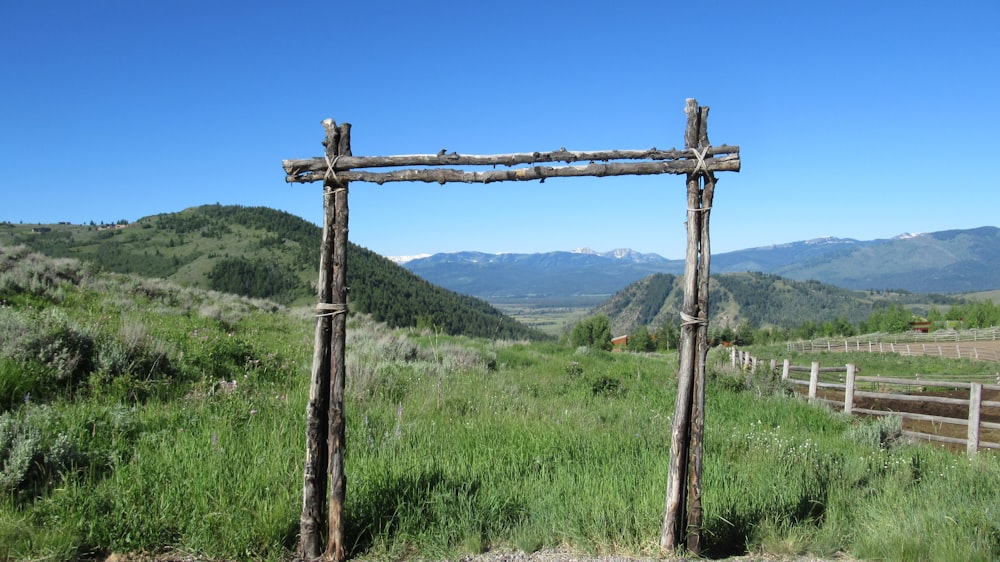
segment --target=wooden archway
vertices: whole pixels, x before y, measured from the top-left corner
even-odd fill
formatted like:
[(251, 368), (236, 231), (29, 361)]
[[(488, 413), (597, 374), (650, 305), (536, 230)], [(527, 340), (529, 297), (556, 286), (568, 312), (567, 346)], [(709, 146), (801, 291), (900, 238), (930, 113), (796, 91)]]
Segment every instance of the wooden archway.
[[(438, 154), (354, 157), (350, 145), (351, 124), (324, 120), (324, 157), (283, 161), (287, 183), (324, 182), (324, 216), (318, 288), (317, 319), (309, 398), (307, 405), (307, 426), (299, 552), (304, 560), (344, 560), (346, 556), (343, 511), (346, 486), (343, 458), (345, 439), (344, 400), (347, 296), (346, 269), (348, 222), (348, 184), (353, 181), (380, 183), (392, 182), (481, 183), (540, 180), (555, 177), (685, 174), (687, 179), (687, 241), (677, 398), (671, 432), (671, 445), (661, 549), (674, 550), (683, 542), (691, 553), (700, 554), (702, 517), (702, 449), (704, 430), (704, 393), (708, 322), (710, 253), (709, 219), (716, 183), (715, 172), (740, 170), (739, 146), (711, 146), (707, 133), (708, 107), (700, 107), (693, 98), (686, 101), (685, 149), (658, 150), (556, 151), (488, 155)], [(493, 166), (487, 171), (469, 171), (445, 166)], [(324, 518), (327, 544), (322, 545)], [(372, 172), (381, 168), (395, 168), (389, 171)], [(555, 167), (544, 163), (566, 163)]]

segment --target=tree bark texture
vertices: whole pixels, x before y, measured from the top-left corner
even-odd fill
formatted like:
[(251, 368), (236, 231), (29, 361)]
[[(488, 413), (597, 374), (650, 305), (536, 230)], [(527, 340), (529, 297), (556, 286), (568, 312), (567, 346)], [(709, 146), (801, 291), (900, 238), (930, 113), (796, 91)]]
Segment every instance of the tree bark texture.
[[(348, 226), (348, 185), (346, 181), (340, 182), (329, 180), (325, 183), (325, 189), (334, 192), (334, 230), (332, 292), (332, 312), (333, 316), (331, 354), (331, 375), (329, 411), (329, 463), (330, 477), (328, 529), (329, 535), (325, 558), (339, 562), (346, 559), (343, 508), (346, 497), (346, 479), (344, 462), (345, 438), (344, 395), (346, 368), (347, 268)], [(339, 133), (337, 155), (350, 155), (350, 124), (344, 123), (338, 129)]]
[[(305, 560), (321, 559), (343, 561), (346, 557), (342, 511), (345, 493), (345, 483), (343, 459), (344, 441), (343, 396), (344, 391), (346, 324), (346, 261), (348, 208), (347, 203), (347, 185), (329, 177), (324, 183), (324, 222), (321, 248), (316, 331), (309, 401), (307, 405), (307, 441), (303, 493), (303, 511), (300, 520), (300, 555)], [(350, 154), (350, 124), (338, 125), (331, 120), (324, 120), (326, 135), (324, 143), (329, 159), (343, 153)], [(324, 534), (328, 539), (324, 550)]]
[[(698, 262), (700, 227), (700, 184), (697, 174), (687, 174), (687, 236), (680, 350), (680, 361), (674, 414), (672, 419), (671, 444), (665, 513), (661, 537), (661, 548), (674, 551), (686, 531), (687, 523), (685, 486), (687, 478), (687, 459), (690, 436), (690, 422), (696, 353)], [(697, 106), (693, 99), (689, 99), (686, 104), (687, 124), (685, 131), (685, 144), (688, 149), (697, 147)]]
[[(606, 162), (614, 160), (650, 160), (655, 161), (684, 159), (692, 156), (689, 151), (675, 149), (661, 150), (654, 148), (644, 150), (568, 151), (564, 148), (549, 152), (534, 152), (487, 155), (476, 155), (440, 152), (436, 154), (397, 155), (393, 156), (345, 156), (283, 160), (283, 166), (287, 175), (293, 178), (301, 176), (314, 176), (308, 179), (291, 179), (287, 181), (318, 181), (323, 179), (328, 169), (336, 173), (355, 169), (418, 166), (510, 166), (548, 162)], [(710, 147), (706, 155), (715, 157), (728, 156), (739, 157), (739, 146)]]
[(683, 540), (689, 552), (700, 555), (702, 518), (702, 478), (703, 460), (705, 363), (707, 354), (710, 252), (709, 229), (709, 215), (715, 188), (714, 165), (708, 158), (712, 151), (707, 136), (708, 107), (698, 107), (695, 100), (689, 98), (685, 110), (688, 118), (685, 133), (685, 147), (701, 155), (699, 166), (687, 175), (687, 231), (688, 239), (686, 255), (679, 370), (677, 396), (671, 432), (671, 447), (665, 511), (661, 539), (661, 549), (676, 550)]
[[(632, 175), (682, 174), (693, 172), (698, 166), (697, 159), (658, 162), (592, 163), (582, 166), (568, 166), (556, 167), (544, 166), (482, 171), (478, 172), (453, 169), (410, 169), (386, 172), (348, 171), (334, 173), (339, 181), (358, 181), (381, 184), (395, 182), (456, 183), (490, 183), (506, 181), (543, 181), (548, 178), (565, 177), (606, 177)], [(724, 156), (705, 163), (711, 166), (710, 171), (740, 171), (740, 161), (738, 156)], [(286, 176), (286, 182), (309, 182), (322, 180), (325, 174), (311, 173), (303, 176)]]
[[(330, 388), (332, 317), (323, 307), (333, 299), (333, 264), (335, 225), (333, 210), (334, 196), (331, 190), (324, 192), (324, 216), (318, 284), (318, 303), (309, 397), (306, 410), (306, 449), (303, 491), (303, 505), (300, 523), (299, 554), (305, 560), (317, 560), (322, 552), (322, 544), (324, 519), (327, 509), (328, 467), (329, 458), (328, 439), (328, 419)], [(337, 130), (324, 122), (326, 137), (324, 142), (328, 154), (335, 155), (339, 140)]]
[[(705, 406), (706, 365), (708, 349), (709, 287), (711, 254), (709, 225), (716, 181), (713, 172), (708, 172), (703, 175), (700, 205), (699, 267), (697, 308), (699, 321), (696, 337), (697, 358), (692, 401), (691, 425), (688, 458), (687, 524), (687, 550), (696, 556), (701, 554), (701, 531), (703, 524), (702, 485)], [(710, 146), (707, 133), (708, 107), (699, 107), (698, 132), (699, 148)]]

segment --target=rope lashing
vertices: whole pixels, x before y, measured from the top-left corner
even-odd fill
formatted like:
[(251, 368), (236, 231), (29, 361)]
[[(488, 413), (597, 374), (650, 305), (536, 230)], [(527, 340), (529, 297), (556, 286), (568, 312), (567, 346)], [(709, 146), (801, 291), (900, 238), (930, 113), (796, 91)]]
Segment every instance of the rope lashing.
[(708, 320), (704, 318), (695, 317), (682, 312), (680, 314), (682, 321), (682, 326), (697, 325), (708, 325)]
[(340, 183), (337, 179), (336, 173), (335, 166), (341, 155), (337, 155), (331, 160), (328, 154), (324, 156), (327, 165), (327, 169), (324, 175), (324, 180), (327, 181), (331, 179), (331, 178)]
[(316, 316), (318, 317), (335, 316), (339, 314), (346, 314), (348, 311), (348, 307), (346, 303), (318, 303), (316, 309)]
[(695, 148), (690, 148), (689, 150), (697, 159), (695, 170), (690, 174), (695, 175), (699, 174), (699, 171), (707, 176), (709, 172), (705, 161), (705, 157), (710, 147), (705, 147), (700, 152)]

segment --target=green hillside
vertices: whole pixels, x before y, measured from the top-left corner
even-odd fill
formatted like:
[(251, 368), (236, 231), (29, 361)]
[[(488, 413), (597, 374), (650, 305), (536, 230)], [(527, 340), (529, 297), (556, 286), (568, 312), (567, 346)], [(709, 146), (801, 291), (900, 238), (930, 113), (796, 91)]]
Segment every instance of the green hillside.
[[(808, 322), (819, 324), (840, 319), (855, 324), (867, 319), (878, 305), (890, 302), (902, 304), (922, 316), (932, 307), (942, 307), (959, 302), (957, 298), (935, 295), (913, 295), (904, 293), (853, 291), (814, 281), (795, 281), (771, 274), (756, 272), (716, 274), (710, 281), (710, 322), (718, 326), (735, 326), (745, 323), (754, 327), (772, 326), (794, 328)], [(626, 287), (596, 309), (595, 313), (609, 316), (613, 334), (626, 334), (640, 326), (662, 326), (666, 321), (678, 318), (683, 302), (683, 277), (669, 274), (654, 274)]]
[[(315, 302), (321, 228), (292, 214), (262, 207), (207, 205), (143, 218), (131, 224), (95, 225), (0, 223), (0, 244), (13, 245), (22, 244), (51, 257), (71, 257), (95, 264), (100, 270), (171, 280), (185, 286), (273, 300), (285, 305), (307, 305)], [(348, 268), (349, 302), (353, 311), (371, 314), (374, 319), (397, 327), (428, 326), (453, 334), (488, 337), (539, 338), (546, 336), (511, 319), (483, 301), (436, 287), (375, 253), (354, 244), (348, 244)]]
[[(61, 561), (296, 561), (303, 499), (303, 469), (313, 330), (308, 317), (270, 302), (180, 286), (172, 281), (98, 272), (78, 260), (46, 257), (25, 247), (0, 245), (0, 561)], [(345, 535), (350, 560), (682, 560), (658, 548), (678, 370), (677, 353), (611, 353), (553, 342), (514, 342), (393, 329), (357, 314), (348, 319), (349, 350), (343, 412), (347, 435)], [(769, 371), (732, 369), (728, 349), (706, 355), (706, 423), (702, 559), (796, 560), (990, 561), (1000, 559), (996, 507), (1000, 502), (1000, 458), (983, 450), (975, 458), (902, 439), (900, 419), (853, 419), (793, 397), (792, 387)], [(996, 364), (927, 357), (903, 357), (858, 352), (835, 360), (855, 363), (863, 372), (903, 378), (917, 372), (980, 380), (993, 377)], [(782, 345), (753, 349), (761, 359), (790, 357), (797, 365), (835, 361), (824, 354), (791, 353)]]

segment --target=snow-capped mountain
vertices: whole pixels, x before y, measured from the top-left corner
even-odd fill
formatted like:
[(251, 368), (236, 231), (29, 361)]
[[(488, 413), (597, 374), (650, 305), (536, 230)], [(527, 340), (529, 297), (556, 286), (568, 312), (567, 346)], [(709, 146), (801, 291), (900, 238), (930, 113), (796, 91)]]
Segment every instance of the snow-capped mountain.
[[(771, 273), (796, 280), (814, 280), (850, 289), (900, 289), (925, 293), (947, 293), (981, 291), (1000, 288), (1000, 230), (996, 226), (918, 234), (906, 233), (890, 239), (863, 241), (848, 238), (826, 237), (712, 255), (711, 274), (752, 271)], [(667, 259), (655, 254), (646, 254), (625, 248), (602, 252), (585, 247), (574, 250), (527, 254), (508, 253), (494, 254), (470, 251), (391, 259), (430, 282), (452, 290), (486, 299), (561, 297), (585, 295), (609, 295), (652, 273), (683, 274), (685, 261)]]

